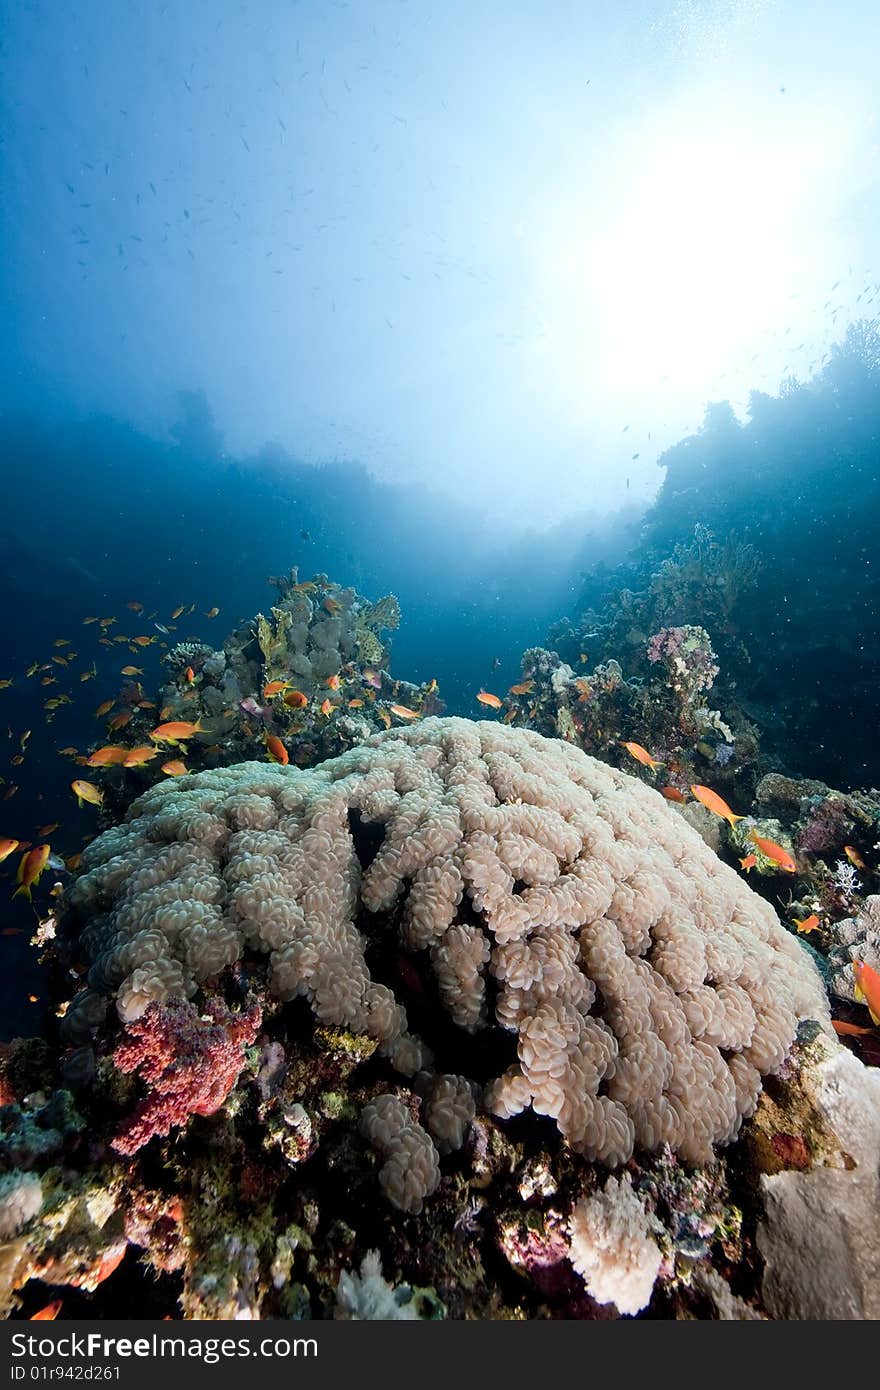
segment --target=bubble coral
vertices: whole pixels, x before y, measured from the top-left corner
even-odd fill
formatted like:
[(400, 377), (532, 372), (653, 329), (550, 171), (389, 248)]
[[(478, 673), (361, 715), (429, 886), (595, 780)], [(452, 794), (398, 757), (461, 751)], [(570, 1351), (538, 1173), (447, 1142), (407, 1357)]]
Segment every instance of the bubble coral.
[(319, 1022), (375, 1038), (381, 1055), (404, 1077), (434, 1068), (431, 1052), (409, 1029), (404, 1003), (367, 968), (367, 940), (395, 939), (432, 969), (440, 1003), (463, 1034), (491, 1031), (512, 1065), (485, 1090), (482, 1104), (502, 1119), (528, 1107), (551, 1118), (574, 1151), (612, 1166), (627, 1161), (636, 1144), (650, 1151), (667, 1142), (687, 1162), (705, 1162), (754, 1109), (763, 1076), (780, 1068), (804, 1016), (827, 1021), (827, 1002), (815, 965), (769, 907), (650, 787), (564, 743), (493, 723), (430, 718), (406, 729), (389, 731), (312, 770), (249, 763), (154, 786), (131, 807), (127, 820), (88, 846), (68, 903), (87, 922), (82, 941), (93, 961), (87, 990), (72, 1003), (64, 1022), (76, 1035), (79, 1016), (96, 1017), (95, 997), (115, 992), (119, 1016), (131, 1022), (152, 1003), (184, 998), (246, 952), (266, 956), (269, 991), (282, 1001), (304, 996)]

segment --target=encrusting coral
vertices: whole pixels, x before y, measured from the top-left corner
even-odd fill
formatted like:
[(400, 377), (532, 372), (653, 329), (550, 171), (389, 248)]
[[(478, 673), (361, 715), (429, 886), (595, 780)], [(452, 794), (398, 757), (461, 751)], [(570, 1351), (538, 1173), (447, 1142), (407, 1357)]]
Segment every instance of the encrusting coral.
[[(772, 911), (651, 788), (561, 742), (527, 731), (457, 719), (428, 719), (406, 729), (389, 731), (312, 770), (248, 763), (155, 785), (133, 804), (125, 821), (89, 845), (67, 901), (91, 964), (87, 988), (71, 1004), (61, 1030), (75, 1044), (99, 1024), (104, 996), (114, 994), (120, 1019), (129, 1026), (153, 1004), (190, 997), (246, 954), (268, 957), (268, 991), (282, 1001), (304, 996), (320, 1022), (377, 1040), (379, 1053), (405, 1078), (435, 1071), (429, 1045), (410, 1031), (405, 1008), (390, 987), (371, 977), (366, 955), (396, 934), (409, 954), (428, 953), (439, 999), (459, 1031), (495, 1038), (494, 1057), (510, 1067), (499, 1077), (490, 1065), (481, 1105), (503, 1119), (527, 1107), (553, 1118), (574, 1152), (613, 1165), (667, 1142), (686, 1162), (705, 1162), (754, 1109), (762, 1078), (782, 1066), (802, 1017), (827, 1021), (827, 1005), (816, 967)], [(434, 1170), (424, 1144), (428, 1192)]]
[(634, 1191), (629, 1175), (625, 1173), (620, 1179), (609, 1177), (602, 1191), (584, 1199), (575, 1207), (569, 1224), (570, 1244), (569, 1257), (573, 1266), (583, 1278), (588, 1292), (600, 1303), (613, 1303), (622, 1314), (635, 1314), (648, 1304), (661, 1263), (661, 1252), (651, 1233), (649, 1218)]

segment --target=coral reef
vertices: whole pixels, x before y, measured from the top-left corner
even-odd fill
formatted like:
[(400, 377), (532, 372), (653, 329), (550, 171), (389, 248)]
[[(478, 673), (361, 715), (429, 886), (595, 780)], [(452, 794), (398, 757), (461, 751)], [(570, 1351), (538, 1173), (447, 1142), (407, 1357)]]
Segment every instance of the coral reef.
[(661, 1252), (651, 1232), (651, 1224), (642, 1204), (634, 1193), (629, 1175), (625, 1174), (619, 1179), (610, 1176), (602, 1191), (584, 1199), (575, 1208), (569, 1222), (570, 1244), (569, 1257), (573, 1266), (582, 1277), (589, 1293), (600, 1303), (613, 1303), (622, 1314), (636, 1314), (649, 1303), (662, 1260)]

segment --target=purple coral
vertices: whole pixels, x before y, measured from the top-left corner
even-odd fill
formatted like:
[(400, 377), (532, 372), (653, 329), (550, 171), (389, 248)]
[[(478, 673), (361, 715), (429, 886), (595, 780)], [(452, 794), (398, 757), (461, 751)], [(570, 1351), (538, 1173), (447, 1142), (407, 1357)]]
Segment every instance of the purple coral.
[(254, 1041), (261, 1022), (261, 1007), (255, 1002), (247, 1012), (233, 1014), (220, 999), (209, 1002), (202, 1015), (187, 1001), (171, 1001), (163, 1005), (153, 1004), (129, 1028), (127, 1037), (116, 1049), (112, 1059), (119, 1070), (126, 1073), (138, 1071), (150, 1089), (150, 1094), (140, 1102), (113, 1142), (114, 1149), (130, 1157), (156, 1135), (166, 1136), (174, 1125), (184, 1125), (192, 1114), (207, 1116), (219, 1109), (236, 1083), (244, 1063), (244, 1048)]

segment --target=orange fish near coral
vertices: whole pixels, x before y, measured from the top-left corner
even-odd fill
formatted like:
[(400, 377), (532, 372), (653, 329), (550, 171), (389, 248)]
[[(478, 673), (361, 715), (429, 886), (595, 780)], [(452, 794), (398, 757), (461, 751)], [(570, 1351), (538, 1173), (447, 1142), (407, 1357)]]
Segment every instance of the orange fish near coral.
[(686, 804), (686, 797), (679, 789), (673, 786), (665, 786), (659, 789), (662, 796), (666, 799), (675, 803)]
[(116, 731), (127, 726), (131, 721), (133, 715), (131, 711), (123, 711), (113, 717), (109, 722), (108, 728), (112, 731)]
[(274, 680), (267, 683), (263, 688), (263, 694), (264, 698), (269, 699), (289, 688), (289, 682), (282, 680)]
[(326, 697), (320, 706), (320, 712), (327, 718), (333, 711), (334, 707), (329, 699)]
[(162, 773), (168, 776), (176, 777), (185, 776), (189, 771), (181, 759), (174, 760), (170, 760), (161, 765), (161, 769)]
[(338, 600), (328, 595), (323, 601), (323, 607), (329, 614), (334, 615), (342, 611), (342, 605)]
[(282, 765), (287, 765), (289, 762), (289, 756), (287, 748), (279, 737), (267, 734), (265, 738), (266, 749), (271, 760)]
[(832, 1025), (836, 1033), (843, 1036), (862, 1036), (874, 1034), (874, 1028), (861, 1026), (839, 1020), (833, 1020)]
[(31, 899), (31, 890), (38, 882), (47, 865), (51, 851), (49, 844), (41, 844), (25, 854), (20, 861), (17, 873), (17, 881), (18, 885), (13, 897), (21, 895)]
[(295, 690), (288, 690), (284, 696), (283, 701), (286, 706), (293, 709), (305, 708), (308, 704), (308, 698), (302, 691)]
[(103, 767), (123, 763), (127, 755), (128, 749), (117, 745), (107, 745), (97, 750), (86, 759), (86, 765), (90, 767)]
[(503, 701), (496, 695), (481, 689), (476, 696), (477, 702), (496, 710), (502, 708)]
[(757, 858), (754, 853), (750, 853), (739, 860), (741, 869), (747, 873), (757, 865)]
[(30, 1320), (55, 1320), (63, 1305), (62, 1299), (55, 1299), (31, 1316)]
[(171, 721), (160, 725), (150, 733), (150, 737), (153, 741), (174, 743), (192, 738), (197, 732), (203, 732), (201, 722)]
[(698, 801), (714, 814), (728, 821), (731, 826), (744, 817), (735, 814), (723, 799), (709, 787), (700, 785), (691, 785), (691, 792)]
[(191, 684), (195, 681), (195, 674), (191, 665), (185, 669), (184, 675), (187, 682)]
[(790, 853), (784, 848), (771, 840), (758, 836), (753, 828), (749, 836), (764, 856), (769, 859), (785, 872), (795, 873), (797, 868), (795, 861)]
[(391, 712), (399, 718), (407, 721), (417, 719), (420, 717), (418, 712), (399, 704), (391, 704), (389, 708)]
[(630, 754), (635, 759), (640, 763), (654, 770), (663, 765), (661, 761), (654, 759), (648, 751), (642, 746), (636, 742), (628, 741), (621, 744)]
[(799, 934), (807, 934), (818, 929), (820, 922), (819, 917), (814, 913), (803, 919), (794, 919), (797, 930)]
[(853, 967), (856, 989), (856, 997), (859, 1002), (865, 1003), (875, 1024), (880, 1024), (880, 974), (870, 966), (860, 960), (854, 960)]
[(78, 778), (71, 783), (71, 789), (76, 797), (79, 806), (82, 807), (88, 803), (99, 807), (103, 804), (103, 795), (99, 788), (92, 783)]
[(140, 767), (158, 756), (158, 751), (153, 745), (146, 745), (133, 748), (124, 755), (123, 766), (127, 768)]
[(341, 684), (341, 679), (339, 674), (335, 674), (330, 676), (325, 683), (327, 687), (334, 691), (339, 691)]
[(95, 717), (100, 718), (107, 714), (113, 707), (115, 703), (115, 700), (109, 699), (100, 704), (95, 711)]
[(353, 698), (348, 701), (348, 708), (359, 708), (363, 707), (363, 700), (358, 698)]
[(513, 685), (509, 688), (509, 693), (518, 696), (522, 696), (531, 693), (534, 688), (535, 684), (534, 680), (526, 680), (517, 684)]
[(861, 870), (866, 870), (867, 866), (865, 861), (858, 851), (852, 845), (844, 846), (844, 853), (851, 864), (855, 867)]
[(19, 846), (19, 839), (4, 838), (0, 840), (0, 863), (3, 863)]
[(387, 729), (391, 727), (391, 717), (389, 713), (386, 709), (380, 707), (375, 710), (378, 716)]

